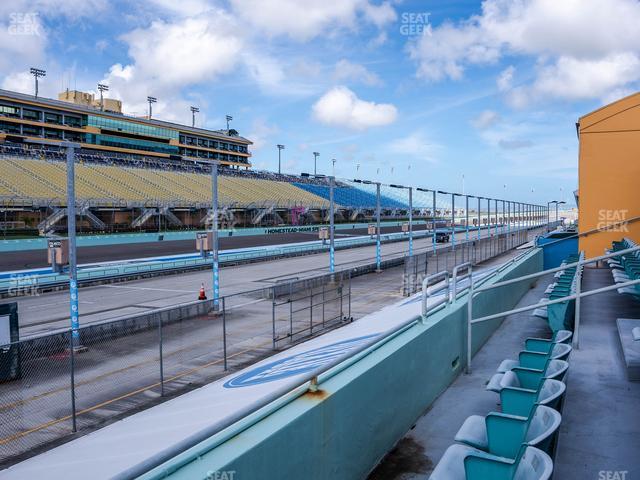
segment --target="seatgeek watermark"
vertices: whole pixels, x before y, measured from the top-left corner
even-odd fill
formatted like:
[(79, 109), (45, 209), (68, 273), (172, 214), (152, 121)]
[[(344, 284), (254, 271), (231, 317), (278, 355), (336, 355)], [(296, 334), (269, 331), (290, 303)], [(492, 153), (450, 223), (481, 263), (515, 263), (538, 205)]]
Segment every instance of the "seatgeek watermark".
[(620, 209), (614, 210), (600, 209), (598, 212), (598, 222), (596, 226), (598, 230), (603, 230), (626, 233), (629, 231), (626, 221), (629, 210), (627, 209)]
[(36, 12), (14, 12), (9, 14), (9, 20), (8, 31), (9, 35), (18, 36), (40, 36), (40, 29), (39, 14)]
[(430, 22), (430, 13), (426, 12), (403, 12), (401, 16), (400, 34), (406, 36), (432, 36), (432, 30)]
[(236, 470), (218, 470), (216, 471), (208, 471), (206, 475), (205, 480), (236, 480)]

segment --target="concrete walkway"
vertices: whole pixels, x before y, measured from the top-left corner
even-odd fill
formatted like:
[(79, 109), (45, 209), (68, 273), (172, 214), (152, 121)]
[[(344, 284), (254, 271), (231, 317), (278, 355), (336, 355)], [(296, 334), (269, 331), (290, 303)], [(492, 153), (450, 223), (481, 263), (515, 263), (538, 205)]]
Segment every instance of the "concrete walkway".
[[(627, 296), (614, 291), (584, 298), (582, 302), (581, 329), (581, 349), (573, 352), (570, 358), (571, 365), (567, 382), (567, 389), (558, 451), (555, 464), (555, 479), (611, 479), (616, 478), (628, 480), (640, 478), (640, 382), (629, 382), (626, 377), (621, 348), (616, 325), (616, 318), (640, 318), (640, 303)], [(583, 280), (583, 292), (613, 284), (610, 269), (585, 269)], [(626, 477), (621, 474), (627, 472)]]
[[(627, 381), (616, 325), (616, 317), (640, 318), (640, 303), (614, 291), (582, 299), (581, 349), (572, 352), (558, 448), (554, 464), (554, 478), (563, 480), (640, 479), (640, 383)], [(549, 337), (550, 333), (545, 321), (526, 312), (507, 317), (501, 326), (473, 359), (473, 371), (471, 375), (462, 375), (438, 398), (427, 412), (388, 455), (371, 475), (369, 480), (414, 479), (427, 479), (447, 448), (454, 443), (454, 436), (466, 418), (471, 415), (485, 415), (491, 411), (499, 411), (498, 396), (483, 388), (503, 358), (516, 358), (526, 337)], [(613, 283), (609, 269), (585, 269), (583, 291), (592, 290)], [(541, 278), (519, 303), (519, 307), (537, 302), (552, 279), (549, 275)]]
[[(506, 358), (517, 358), (517, 353), (521, 350), (525, 337), (550, 337), (550, 332), (544, 320), (531, 316), (529, 311), (519, 314), (508, 316), (494, 334), (473, 358), (471, 375), (462, 374), (453, 383), (433, 404), (425, 414), (389, 454), (371, 475), (369, 480), (402, 480), (427, 479), (447, 448), (454, 443), (455, 434), (469, 415), (485, 415), (492, 411), (499, 411), (497, 394), (485, 390), (485, 386), (502, 360)], [(526, 293), (517, 306), (520, 307), (538, 302), (551, 280), (552, 275), (540, 278), (535, 286)]]

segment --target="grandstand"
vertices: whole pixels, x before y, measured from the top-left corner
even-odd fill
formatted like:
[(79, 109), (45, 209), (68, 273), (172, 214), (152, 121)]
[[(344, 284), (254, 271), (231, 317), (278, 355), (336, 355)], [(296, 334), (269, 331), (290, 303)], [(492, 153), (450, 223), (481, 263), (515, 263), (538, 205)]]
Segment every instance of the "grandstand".
[[(171, 227), (200, 228), (210, 217), (211, 191), (210, 168), (207, 164), (175, 160), (167, 161), (141, 156), (105, 154), (80, 149), (77, 154), (76, 177), (76, 193), (85, 223), (82, 228), (97, 230), (118, 230), (154, 228), (159, 215), (166, 217)], [(328, 217), (329, 195), (328, 179), (253, 171), (242, 171), (220, 167), (218, 195), (224, 225), (249, 225), (300, 224), (321, 222)], [(4, 174), (0, 181), (0, 204), (9, 212), (10, 220), (22, 222), (45, 232), (63, 228), (64, 210), (66, 206), (66, 165), (64, 152), (54, 147), (36, 147), (5, 142), (0, 147), (0, 165)], [(338, 181), (335, 186), (336, 220), (365, 220), (373, 217), (376, 207), (375, 187), (348, 181)], [(382, 215), (386, 218), (400, 218), (408, 214), (408, 201), (388, 187), (383, 187), (385, 193), (381, 195)], [(414, 209), (424, 217), (431, 215), (431, 204), (414, 201)], [(440, 204), (436, 215), (444, 215), (450, 212), (449, 206)]]

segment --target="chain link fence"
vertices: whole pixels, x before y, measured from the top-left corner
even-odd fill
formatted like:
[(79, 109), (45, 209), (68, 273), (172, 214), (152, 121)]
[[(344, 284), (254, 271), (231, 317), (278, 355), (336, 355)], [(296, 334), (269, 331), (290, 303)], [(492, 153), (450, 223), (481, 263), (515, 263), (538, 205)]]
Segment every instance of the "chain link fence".
[(70, 329), (33, 337), (0, 347), (0, 372), (8, 371), (2, 363), (16, 360), (9, 352), (19, 351), (19, 366), (10, 377), (0, 378), (0, 467), (5, 467), (52, 446), (73, 433), (98, 427), (218, 379), (228, 371), (238, 370), (277, 351), (350, 320), (350, 274), (343, 272), (300, 280), (294, 279), (265, 288), (222, 297), (215, 308), (212, 300), (200, 302), (208, 305), (203, 314), (187, 317), (178, 308), (153, 311), (139, 317), (92, 323), (77, 330), (79, 341), (74, 345)]
[[(70, 328), (0, 346), (0, 372), (9, 371), (3, 363), (16, 361), (9, 352), (19, 351), (19, 366), (12, 377), (0, 378), (0, 468), (47, 449), (77, 432), (99, 427), (208, 383), (308, 338), (351, 321), (351, 290), (353, 277), (375, 271), (375, 264), (354, 266), (344, 271), (301, 279), (293, 277), (264, 288), (221, 297), (216, 308), (210, 300), (146, 312), (137, 316), (92, 323), (78, 329), (79, 347), (75, 349)], [(528, 241), (533, 233), (523, 230), (461, 242), (466, 233), (457, 233), (456, 244), (404, 257), (404, 253), (382, 258), (381, 269), (404, 266), (404, 294), (418, 291), (423, 277), (468, 261), (479, 263)]]

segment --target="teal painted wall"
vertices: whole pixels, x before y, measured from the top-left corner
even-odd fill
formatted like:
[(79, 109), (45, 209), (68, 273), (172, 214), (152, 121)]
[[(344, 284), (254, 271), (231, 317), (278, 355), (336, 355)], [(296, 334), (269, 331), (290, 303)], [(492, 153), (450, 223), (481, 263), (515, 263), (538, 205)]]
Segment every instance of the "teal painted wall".
[[(78, 247), (122, 244), (143, 243), (159, 241), (159, 235), (163, 236), (163, 241), (188, 240), (194, 240), (194, 252), (195, 250), (195, 230), (185, 230), (183, 231), (174, 231), (143, 233), (135, 233), (92, 235), (78, 235), (77, 240)], [(219, 230), (219, 235), (223, 237), (240, 236), (249, 236), (306, 231), (313, 229), (318, 230), (321, 225), (314, 226), (264, 227), (253, 228), (223, 229)], [(0, 240), (0, 252), (46, 249), (46, 237), (38, 237), (40, 238)], [(357, 228), (366, 228), (369, 223), (350, 223), (348, 224), (336, 224), (336, 230), (351, 230)], [(403, 221), (380, 222), (382, 227), (403, 225)], [(416, 220), (414, 225), (422, 225), (426, 221)], [(314, 241), (318, 236), (309, 238)]]
[[(169, 463), (142, 478), (161, 478), (168, 475), (176, 479), (220, 478), (211, 472), (234, 472), (234, 480), (259, 479), (362, 479), (411, 427), (437, 397), (460, 374), (465, 363), (466, 340), (466, 296), (429, 317), (427, 324), (416, 324), (333, 377), (320, 383), (320, 394), (306, 394), (294, 400), (215, 448), (195, 447), (181, 465)], [(474, 302), (474, 318), (514, 307), (532, 283), (528, 281), (482, 293)], [(490, 283), (540, 271), (542, 267), (542, 251), (538, 249), (518, 263), (498, 274)], [(500, 324), (499, 319), (474, 326), (473, 349), (475, 354)]]

